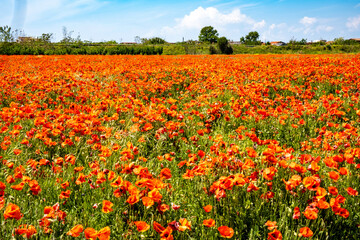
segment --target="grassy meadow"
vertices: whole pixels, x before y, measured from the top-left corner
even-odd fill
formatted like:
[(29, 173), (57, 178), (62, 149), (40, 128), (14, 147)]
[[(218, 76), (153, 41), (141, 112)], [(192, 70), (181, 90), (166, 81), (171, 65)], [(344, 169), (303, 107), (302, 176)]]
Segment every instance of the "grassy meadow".
[(238, 239), (360, 239), (360, 203), (359, 199), (360, 155), (360, 56), (355, 54), (309, 55), (269, 55), (135, 56), (76, 56), (72, 55), (52, 56), (0, 56), (0, 239)]

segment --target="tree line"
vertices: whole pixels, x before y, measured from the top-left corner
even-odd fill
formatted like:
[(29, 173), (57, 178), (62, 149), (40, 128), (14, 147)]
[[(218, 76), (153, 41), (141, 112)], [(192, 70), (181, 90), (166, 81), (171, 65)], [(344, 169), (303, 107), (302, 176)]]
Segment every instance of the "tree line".
[[(13, 30), (8, 26), (0, 27), (0, 54), (11, 55), (55, 55), (68, 54), (109, 55), (116, 55), (120, 54), (125, 55), (160, 55), (164, 53), (164, 48), (169, 45), (164, 39), (159, 37), (147, 38), (142, 38), (136, 36), (133, 43), (128, 43), (128, 45), (114, 41), (96, 42), (81, 40), (80, 33), (77, 37), (73, 37), (74, 31), (68, 31), (66, 27), (63, 27), (63, 38), (58, 42), (53, 42), (53, 33), (45, 33), (35, 38), (25, 36), (24, 32), (17, 30)], [(201, 30), (197, 41), (190, 41), (179, 43), (184, 49), (186, 54), (199, 54), (194, 44), (201, 44), (207, 48), (207, 53), (214, 54), (232, 54), (240, 50), (234, 51), (235, 45), (231, 44), (225, 36), (219, 37), (218, 31), (213, 26), (204, 26)], [(270, 41), (265, 43), (261, 42), (259, 33), (255, 31), (251, 31), (245, 36), (241, 37), (238, 43), (244, 46), (249, 46), (270, 45)], [(299, 41), (292, 39), (286, 44), (286, 50), (301, 50), (303, 46), (308, 44), (306, 38)], [(343, 46), (349, 46), (353, 45), (360, 46), (359, 42), (352, 40), (346, 40), (343, 38), (337, 38), (332, 41), (332, 45)], [(323, 50), (332, 50), (331, 46), (326, 44), (325, 41), (319, 41), (313, 45), (325, 45)]]

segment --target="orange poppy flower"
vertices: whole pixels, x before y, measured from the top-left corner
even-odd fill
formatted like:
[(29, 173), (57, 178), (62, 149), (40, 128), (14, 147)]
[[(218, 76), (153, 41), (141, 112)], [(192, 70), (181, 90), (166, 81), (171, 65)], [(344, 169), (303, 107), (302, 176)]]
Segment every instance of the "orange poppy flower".
[(173, 240), (172, 232), (172, 228), (169, 226), (167, 228), (163, 230), (160, 234), (161, 240)]
[(11, 218), (9, 219), (14, 219), (18, 220), (22, 218), (22, 215), (19, 207), (15, 204), (10, 203), (6, 208), (4, 214), (4, 218), (6, 219)]
[(277, 228), (279, 226), (275, 225), (278, 223), (275, 221), (268, 221), (265, 223), (265, 227), (266, 225), (270, 231)]
[(293, 219), (299, 219), (301, 215), (301, 213), (299, 207), (296, 207), (294, 208)]
[(71, 230), (67, 232), (67, 235), (74, 237), (76, 237), (81, 236), (79, 235), (83, 232), (83, 228), (84, 229), (82, 225), (77, 225), (75, 226), (71, 229)]
[(316, 191), (316, 197), (318, 200), (323, 199), (326, 195), (327, 194), (326, 189), (322, 188), (323, 187), (318, 187)]
[(156, 232), (161, 233), (162, 233), (165, 229), (162, 225), (155, 221), (153, 223), (153, 227)]
[(107, 200), (103, 200), (102, 205), (102, 212), (104, 213), (108, 213), (113, 211), (113, 209), (111, 208), (113, 205), (113, 203)]
[(211, 219), (205, 219), (207, 220), (203, 220), (203, 225), (207, 227), (211, 227), (215, 226), (215, 220)]
[(99, 239), (100, 240), (108, 240), (110, 239), (111, 231), (109, 227), (107, 227), (109, 226), (105, 227), (99, 230), (97, 236)]
[(156, 189), (154, 189), (148, 193), (148, 197), (149, 197), (155, 202), (160, 202), (162, 198), (162, 196), (158, 189), (154, 188)]
[(161, 214), (162, 214), (170, 209), (170, 206), (166, 204), (160, 204), (160, 206), (159, 204), (157, 208), (158, 210)]
[(5, 205), (5, 199), (2, 197), (0, 197), (0, 210), (2, 210)]
[(335, 182), (338, 181), (338, 180), (340, 177), (339, 173), (334, 171), (332, 171), (328, 173), (330, 178), (334, 180)]
[(22, 182), (16, 185), (12, 185), (11, 188), (18, 191), (21, 191), (25, 185), (25, 182)]
[(208, 205), (202, 208), (206, 211), (205, 212), (209, 213), (212, 209), (212, 206), (210, 205)]
[(6, 187), (6, 184), (0, 181), (0, 192), (4, 191)]
[(137, 228), (137, 231), (141, 232), (145, 232), (145, 231), (149, 230), (150, 226), (150, 225), (143, 221), (136, 221), (134, 222)]
[(184, 218), (180, 218), (182, 219), (179, 219), (180, 226), (179, 227), (179, 231), (185, 231), (187, 229), (191, 231), (191, 222)]
[(318, 215), (316, 211), (308, 209), (306, 209), (304, 213), (303, 211), (304, 216), (308, 219), (314, 220), (315, 219), (319, 216)]
[(225, 226), (220, 226), (218, 229), (219, 232), (222, 237), (227, 238), (232, 238), (234, 234), (234, 230), (232, 228)]
[(20, 225), (18, 229), (17, 227), (15, 230), (15, 234), (19, 235), (23, 235), (23, 237), (25, 237), (29, 239), (30, 238), (37, 233), (37, 232), (36, 228), (32, 225), (28, 225), (24, 224), (25, 225)]
[(249, 148), (246, 148), (247, 153), (249, 157), (254, 158), (258, 157), (257, 156), (257, 152), (252, 148), (248, 147)]
[(300, 229), (300, 233), (299, 236), (305, 237), (309, 237), (313, 236), (313, 233), (310, 228), (306, 227), (304, 227)]
[(84, 231), (85, 238), (88, 239), (92, 240), (96, 240), (97, 236), (98, 236), (98, 232), (95, 229), (91, 228), (86, 228)]
[(271, 168), (267, 168), (263, 171), (263, 175), (264, 179), (269, 180), (269, 181), (273, 180), (273, 178), (275, 174), (277, 171), (278, 170), (274, 167), (269, 167)]
[(268, 240), (282, 240), (282, 236), (281, 232), (276, 229), (275, 230), (269, 233), (268, 234)]
[(122, 176), (118, 176), (110, 185), (113, 187), (120, 187), (122, 185), (123, 181), (124, 180), (120, 177)]
[(19, 149), (14, 149), (13, 151), (15, 155), (17, 155), (21, 154), (22, 151)]
[(172, 177), (171, 170), (168, 168), (163, 168), (160, 173), (160, 178), (170, 179)]
[(358, 191), (350, 187), (349, 186), (346, 190), (349, 195), (356, 196), (358, 195)]
[(338, 189), (335, 187), (330, 186), (329, 188), (328, 186), (328, 189), (329, 193), (333, 195), (333, 196), (337, 196), (338, 194)]
[(71, 193), (71, 191), (69, 190), (65, 191), (62, 191), (59, 197), (60, 199), (69, 198)]
[(150, 197), (146, 197), (146, 196), (141, 199), (143, 203), (143, 205), (147, 207), (148, 208), (152, 206), (153, 204), (154, 206), (154, 202)]
[(135, 203), (139, 202), (140, 198), (139, 200), (139, 195), (135, 194), (134, 195), (130, 195), (127, 200), (126, 202), (127, 202), (131, 205), (135, 204)]
[(318, 204), (318, 208), (321, 209), (326, 209), (330, 207), (330, 204), (327, 202), (323, 200), (319, 200), (317, 206)]

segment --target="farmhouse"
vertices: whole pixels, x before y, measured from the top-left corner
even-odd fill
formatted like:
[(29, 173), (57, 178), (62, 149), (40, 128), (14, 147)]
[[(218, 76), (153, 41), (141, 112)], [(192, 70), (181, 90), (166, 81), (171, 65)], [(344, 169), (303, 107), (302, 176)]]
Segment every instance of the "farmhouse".
[(275, 46), (283, 46), (287, 44), (281, 41), (272, 41), (274, 42), (270, 42), (270, 45)]
[(19, 43), (28, 42), (35, 41), (35, 38), (31, 37), (17, 37), (19, 38), (15, 41)]

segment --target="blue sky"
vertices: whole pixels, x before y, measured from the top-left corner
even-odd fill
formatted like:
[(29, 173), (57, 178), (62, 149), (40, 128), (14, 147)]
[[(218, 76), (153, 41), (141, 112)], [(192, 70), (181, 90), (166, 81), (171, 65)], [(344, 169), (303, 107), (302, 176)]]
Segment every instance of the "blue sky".
[(127, 0), (0, 0), (1, 5), (0, 26), (8, 25), (15, 29), (22, 29), (27, 36), (39, 36), (43, 33), (54, 33), (54, 40), (59, 41), (63, 38), (62, 30), (64, 26), (70, 31), (74, 31), (72, 37), (80, 36), (82, 40), (99, 41), (114, 40), (118, 42), (133, 42), (135, 36), (146, 37), (161, 37), (170, 42), (174, 42), (191, 39), (196, 40), (202, 27), (210, 25), (215, 27), (218, 31), (220, 36), (225, 36), (231, 40), (237, 41), (251, 31), (259, 31), (261, 40), (270, 41), (280, 40), (287, 41), (294, 38), (300, 41), (303, 37), (309, 41), (322, 39), (331, 40), (338, 37), (351, 38), (360, 38), (360, 1), (350, 0), (336, 1), (332, 0), (322, 1), (307, 0), (297, 1), (291, 0), (237, 1), (199, 0), (172, 1), (154, 0), (150, 1), (138, 0), (131, 1)]

